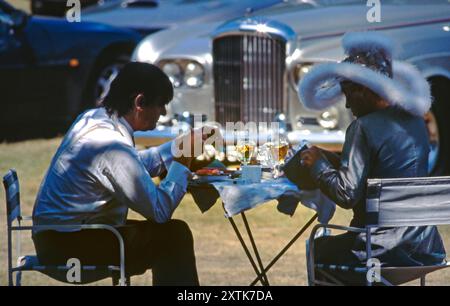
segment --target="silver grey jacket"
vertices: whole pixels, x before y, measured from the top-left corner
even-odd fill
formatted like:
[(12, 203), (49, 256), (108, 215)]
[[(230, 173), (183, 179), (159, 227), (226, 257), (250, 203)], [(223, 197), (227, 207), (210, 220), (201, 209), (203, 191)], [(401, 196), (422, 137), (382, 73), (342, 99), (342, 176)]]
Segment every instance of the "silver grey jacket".
[[(355, 214), (350, 226), (359, 227), (365, 227), (365, 199), (367, 178), (387, 178), (420, 177), (427, 176), (429, 145), (427, 131), (423, 118), (412, 115), (398, 108), (392, 106), (383, 110), (377, 111), (358, 118), (350, 125), (347, 131), (339, 169), (333, 168), (330, 162), (323, 158), (316, 162), (311, 169), (311, 173), (322, 191), (338, 205), (345, 209), (352, 209)], [(440, 262), (445, 258), (445, 251), (439, 234), (435, 226), (425, 227), (381, 228), (374, 230), (372, 241), (373, 254), (385, 264), (392, 265), (411, 265), (430, 264)], [(355, 235), (355, 241), (352, 251), (360, 261), (364, 261), (366, 257), (365, 246), (365, 234)]]

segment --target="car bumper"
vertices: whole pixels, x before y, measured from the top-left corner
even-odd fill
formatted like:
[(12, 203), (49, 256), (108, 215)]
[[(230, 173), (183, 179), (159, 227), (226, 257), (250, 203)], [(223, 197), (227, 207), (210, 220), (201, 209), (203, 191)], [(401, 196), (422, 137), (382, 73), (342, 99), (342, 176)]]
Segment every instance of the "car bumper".
[[(287, 138), (292, 145), (296, 145), (305, 140), (312, 144), (331, 151), (340, 152), (342, 149), (343, 144), (345, 140), (345, 132), (340, 130), (330, 131), (325, 130), (320, 132), (314, 132), (307, 130), (295, 130), (287, 133)], [(136, 132), (134, 134), (136, 144), (145, 147), (157, 146), (173, 139), (179, 135), (174, 131), (178, 131), (172, 127), (163, 126), (159, 126), (155, 129), (150, 131), (140, 132), (142, 131)], [(234, 135), (230, 135), (224, 134), (224, 142), (229, 145), (234, 141), (235, 137)]]

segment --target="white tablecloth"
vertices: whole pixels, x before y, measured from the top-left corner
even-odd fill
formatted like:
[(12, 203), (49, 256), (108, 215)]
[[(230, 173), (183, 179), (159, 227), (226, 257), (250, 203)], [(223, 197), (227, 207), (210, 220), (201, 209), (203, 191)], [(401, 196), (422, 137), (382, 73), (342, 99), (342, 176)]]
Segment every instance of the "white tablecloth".
[[(314, 190), (310, 191), (304, 190), (299, 190), (297, 186), (292, 183), (286, 178), (279, 178), (277, 179), (263, 180), (259, 183), (253, 184), (241, 184), (236, 181), (228, 181), (210, 182), (223, 202), (226, 216), (231, 217), (242, 212), (253, 208), (272, 200), (278, 200), (279, 203), (277, 207), (280, 212), (293, 215), (299, 202), (303, 205), (314, 210), (318, 213), (318, 220), (322, 223), (328, 223), (333, 216), (335, 211), (335, 204), (319, 190)], [(202, 211), (209, 209), (217, 200), (217, 195), (208, 194), (208, 188), (190, 188), (195, 201)], [(209, 191), (214, 193), (214, 190)]]

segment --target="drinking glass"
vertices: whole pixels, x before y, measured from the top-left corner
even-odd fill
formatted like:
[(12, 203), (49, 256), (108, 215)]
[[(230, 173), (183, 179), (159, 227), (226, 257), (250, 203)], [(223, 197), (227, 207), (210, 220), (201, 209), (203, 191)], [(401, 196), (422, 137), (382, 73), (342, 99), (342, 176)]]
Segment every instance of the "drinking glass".
[(280, 167), (284, 164), (289, 151), (290, 147), (289, 143), (285, 137), (281, 135), (277, 137), (270, 137), (268, 142), (264, 145), (267, 155), (269, 162), (268, 162), (272, 167), (273, 177), (276, 178), (283, 175)]
[(255, 155), (256, 151), (256, 143), (246, 137), (246, 138), (238, 140), (236, 148), (237, 156), (239, 160), (243, 165), (247, 165)]

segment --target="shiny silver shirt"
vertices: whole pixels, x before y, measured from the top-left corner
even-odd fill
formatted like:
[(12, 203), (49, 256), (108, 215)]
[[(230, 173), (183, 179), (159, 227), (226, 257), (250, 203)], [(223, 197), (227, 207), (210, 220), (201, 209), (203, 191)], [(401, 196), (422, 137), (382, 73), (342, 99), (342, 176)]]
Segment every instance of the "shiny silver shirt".
[[(134, 148), (133, 131), (125, 119), (108, 115), (103, 107), (87, 111), (78, 117), (65, 136), (52, 161), (38, 192), (33, 213), (33, 221), (35, 225), (90, 224), (98, 223), (119, 226), (125, 224), (129, 207), (146, 218), (161, 223), (169, 220), (185, 193), (190, 172), (186, 167), (174, 161), (171, 152), (171, 141), (161, 146), (139, 151)], [(168, 174), (158, 187), (154, 183), (151, 178), (160, 174), (168, 168)]]

